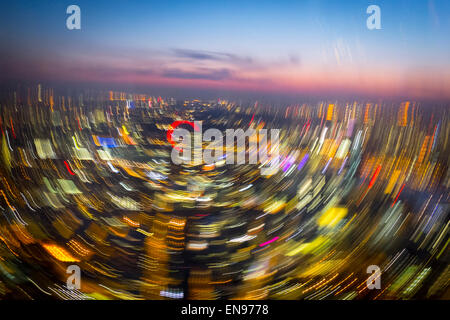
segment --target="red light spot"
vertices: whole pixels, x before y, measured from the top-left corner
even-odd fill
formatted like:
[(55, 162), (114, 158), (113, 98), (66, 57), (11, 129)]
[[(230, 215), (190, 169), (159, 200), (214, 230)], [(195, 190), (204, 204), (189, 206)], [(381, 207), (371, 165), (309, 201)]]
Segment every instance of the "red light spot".
[(381, 169), (381, 166), (379, 165), (376, 170), (371, 179), (369, 183), (369, 188), (371, 188), (375, 182), (378, 175)]
[(254, 119), (255, 114), (254, 112), (250, 121), (249, 126), (251, 125)]
[(68, 163), (64, 160), (64, 163), (69, 173), (69, 174), (74, 175), (76, 174), (71, 170), (71, 169)]
[(188, 124), (192, 127), (193, 127), (195, 131), (199, 131), (200, 130), (198, 126), (193, 122), (185, 120), (176, 120), (178, 121), (174, 121), (170, 126), (171, 127), (167, 132), (167, 139), (170, 144), (177, 150), (181, 151), (183, 150), (175, 146), (175, 141), (173, 141), (172, 136), (174, 129), (176, 129), (179, 125), (184, 124)]
[(390, 206), (393, 207), (394, 205), (397, 201), (402, 191), (405, 186), (405, 184), (403, 184), (394, 201), (392, 205)]

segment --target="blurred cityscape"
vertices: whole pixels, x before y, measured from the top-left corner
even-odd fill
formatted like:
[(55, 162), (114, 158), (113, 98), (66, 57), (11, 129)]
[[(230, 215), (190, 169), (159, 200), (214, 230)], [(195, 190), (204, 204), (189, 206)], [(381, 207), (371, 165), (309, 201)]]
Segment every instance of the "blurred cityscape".
[[(85, 90), (65, 95), (41, 84), (3, 91), (0, 106), (1, 147), (0, 182), (0, 299), (449, 299), (449, 166), (450, 146), (449, 105), (436, 103), (372, 101), (323, 101), (293, 104), (281, 107), (261, 102), (243, 103), (219, 99), (211, 101), (183, 100), (123, 92)], [(171, 160), (172, 145), (167, 141), (167, 131), (175, 120), (202, 121), (203, 128), (234, 129), (281, 129), (278, 149), (280, 171), (264, 177), (256, 164), (228, 165), (224, 158), (211, 165), (175, 165)], [(82, 287), (70, 290), (67, 286), (67, 268), (72, 265), (80, 266)], [(379, 266), (380, 289), (370, 289), (367, 284), (369, 266)]]

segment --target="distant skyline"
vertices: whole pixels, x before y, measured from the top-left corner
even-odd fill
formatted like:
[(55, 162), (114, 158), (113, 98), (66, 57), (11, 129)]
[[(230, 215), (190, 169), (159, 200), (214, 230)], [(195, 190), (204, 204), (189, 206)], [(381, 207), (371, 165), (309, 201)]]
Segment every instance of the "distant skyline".
[[(185, 92), (222, 92), (257, 95), (349, 96), (353, 95), (390, 98), (407, 97), (414, 99), (450, 99), (450, 0), (400, 1), (320, 1), (103, 1), (44, 1), (34, 2), (18, 0), (0, 3), (0, 81), (40, 81), (59, 84), (94, 84), (103, 87), (178, 90)], [(67, 30), (66, 25), (66, 7), (76, 3), (81, 9), (81, 30)], [(381, 30), (370, 30), (366, 27), (367, 7), (374, 4), (381, 8)]]

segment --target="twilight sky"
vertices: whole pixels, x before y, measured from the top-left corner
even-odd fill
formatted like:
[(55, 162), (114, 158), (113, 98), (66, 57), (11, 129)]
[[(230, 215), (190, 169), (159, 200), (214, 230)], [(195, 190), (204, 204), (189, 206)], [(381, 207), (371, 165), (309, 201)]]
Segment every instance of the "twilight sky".
[[(281, 94), (347, 94), (387, 97), (429, 98), (450, 99), (450, 1), (446, 0), (378, 0), (362, 1), (358, 0), (236, 1), (211, 0), (207, 1), (105, 1), (101, 0), (41, 1), (16, 0), (0, 2), (0, 81), (35, 81), (126, 86), (132, 85), (144, 88), (183, 88), (187, 90), (208, 89)], [(76, 3), (81, 9), (81, 30), (67, 30), (66, 25), (66, 7)], [(381, 7), (381, 30), (367, 30), (367, 7), (373, 3)]]

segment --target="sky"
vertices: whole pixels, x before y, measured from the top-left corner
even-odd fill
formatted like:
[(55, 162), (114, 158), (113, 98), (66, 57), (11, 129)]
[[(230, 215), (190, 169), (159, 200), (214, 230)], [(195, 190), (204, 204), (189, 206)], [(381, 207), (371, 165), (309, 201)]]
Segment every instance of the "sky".
[[(28, 81), (75, 84), (96, 84), (115, 87), (168, 88), (197, 91), (206, 89), (241, 93), (323, 95), (357, 95), (361, 96), (450, 99), (450, 1), (446, 0), (376, 0), (248, 1), (124, 1), (82, 0), (60, 1), (32, 1), (17, 0), (0, 2), (0, 81)], [(81, 30), (66, 29), (66, 8), (74, 3), (81, 8)], [(366, 25), (368, 5), (379, 5), (381, 12), (381, 30), (369, 30)]]

